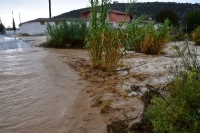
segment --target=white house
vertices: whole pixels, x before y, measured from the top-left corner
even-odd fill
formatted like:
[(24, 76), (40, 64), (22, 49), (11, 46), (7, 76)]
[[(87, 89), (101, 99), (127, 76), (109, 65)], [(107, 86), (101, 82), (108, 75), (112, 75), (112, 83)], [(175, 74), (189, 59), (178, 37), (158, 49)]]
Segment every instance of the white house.
[[(51, 25), (59, 25), (59, 22), (63, 19), (57, 18), (40, 18), (33, 20), (22, 23), (19, 26), (19, 33), (25, 33), (31, 35), (45, 34), (45, 33), (47, 26), (48, 22)], [(71, 19), (66, 19), (67, 23), (70, 24)], [(87, 26), (89, 25), (89, 21), (87, 21)]]
[(61, 19), (54, 18), (48, 19), (50, 18), (40, 18), (33, 20), (22, 23), (19, 26), (19, 33), (25, 33), (31, 35), (41, 34), (45, 34), (46, 26), (47, 28), (47, 23), (51, 24), (52, 25), (58, 25), (60, 20)]

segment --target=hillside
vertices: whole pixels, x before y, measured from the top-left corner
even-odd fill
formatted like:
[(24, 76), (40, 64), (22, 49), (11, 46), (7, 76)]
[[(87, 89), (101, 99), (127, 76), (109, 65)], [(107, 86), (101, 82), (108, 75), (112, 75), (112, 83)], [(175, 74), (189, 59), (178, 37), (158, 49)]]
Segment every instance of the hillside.
[[(184, 3), (166, 2), (147, 2), (145, 3), (136, 3), (132, 9), (131, 12), (131, 14), (134, 18), (134, 16), (146, 15), (150, 15), (151, 13), (151, 16), (154, 20), (155, 15), (160, 11), (164, 9), (170, 9), (172, 10), (178, 15), (179, 19), (179, 24), (183, 24), (186, 16), (188, 13), (197, 9), (200, 9), (200, 4), (194, 4)], [(54, 17), (59, 18), (64, 18), (62, 17), (71, 18), (79, 18), (80, 16), (80, 12), (90, 9), (88, 8), (83, 8), (81, 9), (75, 10), (61, 14), (57, 16)], [(116, 4), (110, 4), (110, 9), (115, 10), (123, 11), (124, 12), (126, 8), (126, 4), (124, 3), (118, 3)]]

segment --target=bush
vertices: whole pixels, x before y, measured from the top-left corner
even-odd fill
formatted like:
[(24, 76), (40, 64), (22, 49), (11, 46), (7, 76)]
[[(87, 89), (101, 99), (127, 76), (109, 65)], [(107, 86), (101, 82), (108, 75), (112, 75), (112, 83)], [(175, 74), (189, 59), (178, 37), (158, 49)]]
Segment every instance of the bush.
[(200, 10), (196, 10), (192, 12), (191, 12), (186, 16), (185, 23), (187, 26), (187, 30), (189, 33), (193, 31), (195, 29), (200, 25)]
[(170, 25), (176, 26), (177, 24), (178, 26), (178, 18), (177, 14), (172, 11), (173, 10), (166, 9), (165, 10), (161, 10), (155, 17), (157, 23), (158, 22), (164, 23), (165, 19), (169, 19), (170, 23)]
[(0, 24), (0, 34), (5, 34), (5, 28), (3, 24), (1, 22)]
[[(93, 67), (99, 69), (107, 71), (114, 71), (119, 65), (119, 61), (122, 57), (122, 53), (121, 49), (124, 41), (124, 33), (121, 28), (124, 22), (120, 23), (118, 28), (116, 29), (109, 27), (107, 24), (108, 5), (110, 2), (110, 0), (103, 0), (101, 1), (101, 5), (99, 7), (99, 0), (92, 0), (90, 1), (91, 5), (92, 19), (90, 27), (89, 33), (86, 39), (87, 45), (88, 50), (89, 48), (89, 54), (93, 64)], [(98, 12), (100, 8), (100, 15), (98, 15)]]
[[(154, 132), (163, 133), (198, 133), (200, 130), (200, 67), (196, 54), (191, 52), (187, 43), (185, 48), (188, 50), (186, 52), (188, 53), (187, 57), (176, 45), (176, 48), (182, 60), (183, 71), (177, 71), (177, 74), (176, 74), (174, 79), (170, 84), (168, 88), (169, 92), (169, 93), (162, 97), (155, 96), (152, 100), (147, 112), (147, 119), (152, 123)], [(164, 101), (163, 99), (164, 96)]]
[(184, 41), (185, 37), (184, 39), (185, 35), (184, 28), (181, 26), (177, 27), (172, 27), (170, 34), (170, 41)]
[(156, 55), (161, 53), (164, 47), (168, 41), (169, 39), (169, 29), (168, 24), (169, 26), (169, 21), (167, 20), (165, 20), (164, 24), (159, 27), (160, 28), (156, 30), (153, 22), (148, 22), (147, 25), (140, 25), (136, 23), (138, 22), (134, 22), (127, 26), (127, 35), (129, 48), (133, 49), (134, 50), (138, 50), (143, 53), (148, 54), (154, 54)]
[(84, 42), (88, 31), (86, 21), (82, 20), (71, 20), (69, 25), (64, 18), (63, 19), (58, 26), (53, 26), (49, 24), (47, 24), (47, 29), (46, 31), (48, 40), (45, 46), (49, 47), (64, 48), (68, 47), (75, 48), (82, 48), (85, 46), (85, 42)]
[(195, 45), (200, 45), (200, 26), (194, 30), (192, 34), (192, 38), (195, 43)]

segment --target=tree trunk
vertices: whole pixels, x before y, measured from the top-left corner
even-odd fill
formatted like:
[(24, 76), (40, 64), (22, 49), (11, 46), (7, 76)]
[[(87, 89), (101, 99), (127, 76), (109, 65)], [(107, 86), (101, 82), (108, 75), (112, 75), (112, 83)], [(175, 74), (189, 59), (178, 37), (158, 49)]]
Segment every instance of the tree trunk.
[(49, 18), (51, 18), (51, 0), (49, 0)]

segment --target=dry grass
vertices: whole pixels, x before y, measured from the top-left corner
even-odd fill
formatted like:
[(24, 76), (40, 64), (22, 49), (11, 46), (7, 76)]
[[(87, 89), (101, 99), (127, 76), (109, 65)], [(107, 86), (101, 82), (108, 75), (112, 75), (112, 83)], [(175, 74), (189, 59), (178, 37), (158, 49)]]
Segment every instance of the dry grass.
[(113, 101), (111, 100), (105, 100), (105, 102), (104, 100), (100, 110), (102, 114), (103, 113), (108, 113), (111, 108), (112, 110), (112, 105)]
[(128, 33), (130, 38), (128, 42), (131, 49), (140, 51), (141, 52), (147, 54), (152, 54), (156, 55), (161, 54), (163, 49), (169, 40), (170, 36), (169, 33), (169, 29), (168, 24), (169, 26), (169, 20), (165, 20), (164, 24), (157, 29), (154, 28), (154, 26), (153, 22), (148, 22), (147, 25), (140, 26), (135, 23), (131, 24), (128, 26), (127, 33)]

